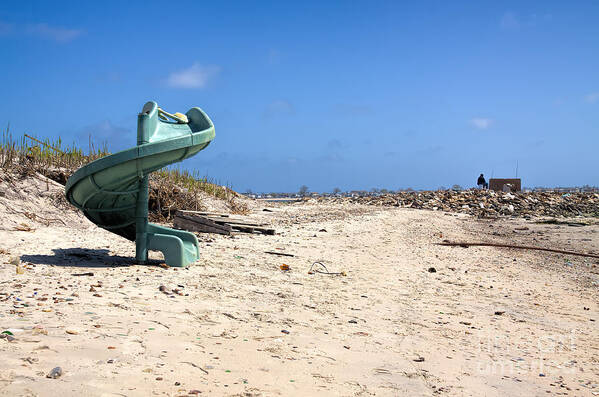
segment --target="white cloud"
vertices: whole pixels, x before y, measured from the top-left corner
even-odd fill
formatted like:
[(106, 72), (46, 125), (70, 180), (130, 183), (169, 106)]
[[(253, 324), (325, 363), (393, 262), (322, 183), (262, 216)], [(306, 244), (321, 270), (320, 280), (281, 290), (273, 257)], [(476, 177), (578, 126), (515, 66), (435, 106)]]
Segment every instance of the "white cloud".
[(599, 92), (594, 92), (587, 94), (585, 97), (585, 101), (589, 103), (597, 103), (595, 102), (599, 101)]
[(220, 72), (220, 67), (212, 65), (204, 66), (196, 62), (190, 67), (170, 74), (167, 79), (168, 86), (175, 88), (180, 88), (193, 89), (204, 88), (210, 80)]
[(500, 25), (501, 29), (506, 30), (517, 30), (520, 26), (520, 22), (516, 15), (514, 13), (510, 12), (506, 12), (502, 17), (500, 21)]
[(493, 124), (493, 120), (492, 120), (488, 118), (474, 118), (470, 120), (470, 124), (476, 128), (479, 129), (484, 130), (488, 128)]
[(59, 42), (65, 42), (72, 41), (83, 33), (82, 30), (76, 29), (70, 29), (61, 27), (51, 26), (45, 23), (39, 23), (41, 24), (28, 25), (26, 29), (27, 33), (35, 35), (44, 38), (52, 40)]

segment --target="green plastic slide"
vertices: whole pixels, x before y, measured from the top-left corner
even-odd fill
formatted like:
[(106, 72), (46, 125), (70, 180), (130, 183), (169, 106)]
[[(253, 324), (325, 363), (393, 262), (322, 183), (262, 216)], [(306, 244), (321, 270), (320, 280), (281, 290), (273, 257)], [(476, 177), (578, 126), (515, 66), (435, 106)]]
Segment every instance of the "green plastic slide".
[(78, 208), (96, 225), (128, 239), (136, 242), (136, 259), (138, 264), (145, 264), (148, 259), (148, 250), (162, 251), (167, 265), (177, 267), (185, 267), (199, 259), (199, 248), (196, 236), (192, 233), (168, 228), (148, 223), (148, 177), (149, 173), (192, 156), (208, 146), (215, 136), (214, 125), (207, 115), (197, 107), (192, 108), (184, 115), (178, 113), (172, 115), (161, 110), (155, 102), (147, 102), (138, 116), (137, 139), (137, 146), (96, 160), (79, 169), (69, 178), (65, 187), (65, 193), (69, 202)]

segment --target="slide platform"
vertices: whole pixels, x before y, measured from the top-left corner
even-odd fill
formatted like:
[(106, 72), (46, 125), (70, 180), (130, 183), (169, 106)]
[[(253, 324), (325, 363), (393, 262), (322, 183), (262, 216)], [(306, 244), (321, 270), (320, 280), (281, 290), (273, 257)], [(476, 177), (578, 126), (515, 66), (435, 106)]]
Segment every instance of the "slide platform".
[(148, 176), (151, 172), (193, 156), (208, 146), (215, 136), (214, 125), (207, 115), (197, 107), (190, 109), (185, 115), (179, 114), (172, 115), (161, 110), (155, 102), (147, 102), (138, 116), (137, 137), (137, 146), (96, 160), (80, 168), (69, 178), (65, 187), (65, 193), (69, 202), (81, 210), (85, 216), (98, 226), (130, 240), (136, 242), (136, 259), (138, 264), (146, 264), (149, 250), (162, 251), (167, 266), (185, 267), (199, 259), (199, 248), (197, 238), (193, 233), (159, 226), (148, 222)]

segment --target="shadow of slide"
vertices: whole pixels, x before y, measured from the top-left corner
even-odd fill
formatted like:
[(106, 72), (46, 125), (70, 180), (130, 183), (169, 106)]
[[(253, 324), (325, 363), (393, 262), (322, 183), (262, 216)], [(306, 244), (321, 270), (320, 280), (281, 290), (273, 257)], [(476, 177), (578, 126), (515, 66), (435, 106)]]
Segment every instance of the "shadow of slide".
[[(135, 257), (127, 257), (115, 255), (110, 255), (109, 249), (92, 249), (71, 248), (67, 249), (53, 249), (54, 255), (35, 255), (27, 254), (21, 255), (21, 261), (28, 262), (38, 265), (51, 265), (69, 267), (100, 268), (122, 267), (136, 265)], [(154, 260), (149, 260), (147, 265), (159, 265), (162, 261)]]

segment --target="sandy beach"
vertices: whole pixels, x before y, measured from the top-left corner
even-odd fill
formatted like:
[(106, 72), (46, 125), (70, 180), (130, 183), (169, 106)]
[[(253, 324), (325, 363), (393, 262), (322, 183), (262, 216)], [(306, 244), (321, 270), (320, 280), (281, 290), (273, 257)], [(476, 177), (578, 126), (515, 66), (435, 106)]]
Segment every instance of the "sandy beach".
[(546, 396), (599, 397), (599, 1), (493, 2), (342, 1), (256, 2), (61, 1), (0, 2), (0, 251), (0, 397), (196, 397), (535, 397)]
[[(294, 205), (256, 204), (249, 217), (270, 223), (278, 232), (275, 236), (240, 234), (232, 236), (200, 235), (201, 259), (187, 269), (162, 268), (159, 253), (150, 267), (134, 265), (134, 244), (97, 227), (74, 210), (53, 205), (62, 187), (40, 177), (3, 187), (6, 193), (0, 200), (2, 218), (0, 268), (0, 331), (9, 330), (0, 341), (0, 394), (10, 396), (84, 395), (88, 396), (205, 395), (246, 396), (336, 395), (345, 396), (411, 396), (599, 395), (597, 311), (599, 260), (544, 252), (485, 247), (447, 247), (434, 245), (442, 240), (514, 242), (583, 251), (599, 251), (598, 224), (579, 227), (535, 223), (534, 219), (479, 220), (468, 215), (422, 210), (308, 202)], [(314, 262), (322, 262), (330, 272), (344, 274), (307, 273)], [(46, 375), (55, 367), (61, 367), (62, 375), (54, 380)], [(294, 257), (269, 254), (265, 251), (288, 253)], [(19, 275), (14, 257), (20, 256)]]

